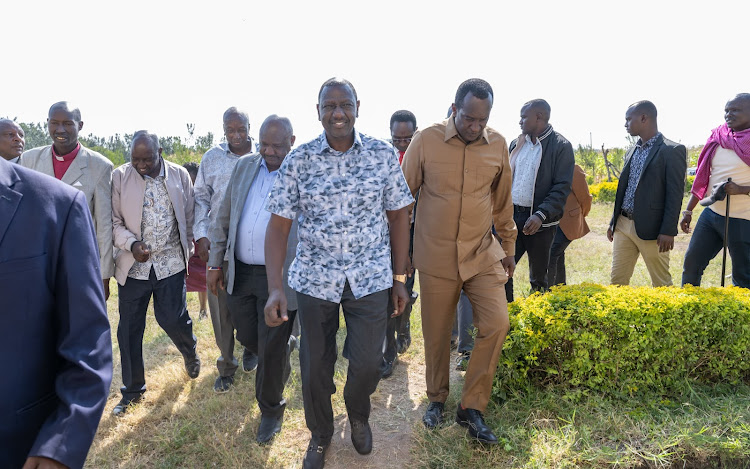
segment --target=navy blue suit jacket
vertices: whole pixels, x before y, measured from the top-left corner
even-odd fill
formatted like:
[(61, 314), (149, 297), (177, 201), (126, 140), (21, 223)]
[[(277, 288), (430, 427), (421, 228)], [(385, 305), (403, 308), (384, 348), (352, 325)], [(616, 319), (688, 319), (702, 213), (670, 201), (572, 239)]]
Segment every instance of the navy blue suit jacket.
[(97, 242), (89, 210), (83, 193), (46, 175), (9, 163), (0, 157), (0, 374), (0, 468), (21, 468), (28, 456), (48, 457), (74, 468), (83, 466), (105, 405), (112, 376), (111, 336), (101, 280)]

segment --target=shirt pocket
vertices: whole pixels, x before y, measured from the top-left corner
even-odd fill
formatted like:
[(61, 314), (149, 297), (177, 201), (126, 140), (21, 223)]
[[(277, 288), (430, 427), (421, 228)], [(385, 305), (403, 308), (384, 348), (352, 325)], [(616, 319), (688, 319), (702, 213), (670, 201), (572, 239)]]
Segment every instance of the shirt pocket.
[(425, 184), (427, 189), (437, 194), (448, 194), (452, 192), (457, 192), (457, 186), (458, 178), (456, 173), (457, 163), (430, 163), (426, 166), (425, 177)]
[(489, 196), (491, 191), (491, 186), (498, 173), (499, 170), (497, 166), (478, 166), (476, 169), (474, 194), (477, 196)]

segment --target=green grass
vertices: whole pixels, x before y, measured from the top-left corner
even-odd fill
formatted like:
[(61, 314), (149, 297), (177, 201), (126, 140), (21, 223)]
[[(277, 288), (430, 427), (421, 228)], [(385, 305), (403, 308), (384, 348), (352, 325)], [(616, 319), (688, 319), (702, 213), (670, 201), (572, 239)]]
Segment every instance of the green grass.
[[(690, 388), (680, 397), (653, 396), (622, 400), (580, 389), (552, 388), (520, 390), (503, 402), (491, 403), (485, 417), (500, 439), (500, 445), (488, 448), (470, 441), (464, 428), (452, 423), (462, 384), (461, 374), (452, 371), (451, 392), (446, 407), (446, 425), (435, 431), (424, 431), (420, 418), (427, 404), (424, 388), (424, 362), (419, 301), (412, 315), (413, 346), (400, 358), (392, 378), (382, 381), (372, 400), (375, 449), (370, 457), (356, 455), (346, 434), (346, 414), (342, 394), (347, 361), (339, 357), (335, 374), (337, 393), (332, 397), (336, 432), (326, 463), (327, 468), (379, 468), (383, 467), (436, 468), (695, 467), (750, 467), (750, 387)], [(211, 467), (250, 468), (299, 468), (309, 436), (303, 415), (298, 354), (293, 353), (293, 371), (285, 392), (288, 403), (282, 432), (269, 446), (261, 447), (254, 442), (260, 416), (254, 396), (254, 375), (238, 371), (234, 389), (220, 396), (212, 391), (217, 354), (210, 320), (197, 321), (197, 295), (189, 294), (189, 305), (202, 363), (201, 375), (194, 381), (186, 377), (181, 356), (149, 312), (144, 342), (148, 388), (145, 401), (122, 418), (114, 418), (110, 412), (118, 400), (121, 381), (117, 340), (117, 290), (113, 280), (108, 308), (113, 331), (115, 374), (107, 406), (86, 467), (139, 468), (207, 468)], [(572, 243), (565, 254), (569, 283), (591, 282), (608, 284), (612, 247), (605, 237), (612, 205), (596, 204), (588, 219), (593, 233)], [(679, 234), (670, 264), (674, 282), (679, 285), (683, 257), (690, 235)], [(524, 258), (517, 266), (515, 288), (518, 299), (528, 294), (528, 266)], [(721, 257), (717, 256), (705, 273), (704, 286), (720, 285)], [(650, 279), (640, 259), (632, 280), (632, 285), (650, 285)], [(342, 321), (338, 338), (341, 351), (346, 328)]]

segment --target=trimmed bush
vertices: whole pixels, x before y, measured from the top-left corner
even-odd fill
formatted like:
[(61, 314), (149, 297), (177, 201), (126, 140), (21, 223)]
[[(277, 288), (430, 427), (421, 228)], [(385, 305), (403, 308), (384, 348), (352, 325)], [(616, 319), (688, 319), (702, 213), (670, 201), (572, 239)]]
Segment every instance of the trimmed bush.
[(509, 305), (511, 328), (505, 343), (493, 389), (494, 397), (503, 398), (509, 393), (529, 385), (544, 385), (548, 384), (578, 386), (622, 396), (645, 392), (670, 393), (691, 382), (708, 384), (720, 382), (736, 383), (748, 379), (750, 368), (750, 290), (738, 288), (617, 287), (584, 284), (556, 287), (546, 294), (537, 293), (525, 299), (520, 299)]
[(693, 183), (695, 179), (695, 176), (688, 176), (686, 177), (685, 188), (685, 193), (690, 193)]
[(589, 188), (591, 194), (592, 194), (594, 202), (603, 202), (614, 203), (615, 201), (618, 182), (616, 180), (611, 182), (602, 182), (598, 184), (592, 185)]

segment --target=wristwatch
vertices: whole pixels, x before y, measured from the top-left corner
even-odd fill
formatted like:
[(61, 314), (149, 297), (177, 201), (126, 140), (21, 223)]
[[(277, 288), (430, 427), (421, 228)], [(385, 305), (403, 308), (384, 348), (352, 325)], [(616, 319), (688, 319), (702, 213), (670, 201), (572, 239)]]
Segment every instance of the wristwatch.
[(399, 274), (394, 274), (393, 277), (394, 280), (400, 282), (404, 284), (406, 283), (407, 275), (405, 274), (397, 275)]

